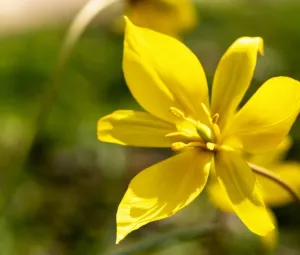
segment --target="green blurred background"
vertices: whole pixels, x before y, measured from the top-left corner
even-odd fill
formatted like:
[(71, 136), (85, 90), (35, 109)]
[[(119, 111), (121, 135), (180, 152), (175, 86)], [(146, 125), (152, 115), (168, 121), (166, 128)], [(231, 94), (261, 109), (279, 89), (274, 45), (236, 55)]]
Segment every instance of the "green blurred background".
[[(89, 27), (77, 45), (58, 80), (53, 77), (58, 56), (69, 22), (61, 22), (20, 31), (7, 31), (0, 34), (0, 213), (0, 255), (23, 255), (144, 254), (174, 255), (183, 254), (265, 254), (269, 252), (259, 239), (246, 230), (235, 216), (226, 215), (227, 235), (209, 235), (204, 238), (186, 234), (183, 238), (168, 240), (155, 246), (155, 250), (126, 252), (136, 245), (164, 234), (168, 235), (174, 231), (199, 228), (214, 220), (215, 208), (209, 203), (204, 193), (187, 208), (170, 219), (150, 224), (131, 234), (119, 245), (115, 245), (115, 216), (118, 205), (131, 178), (142, 169), (165, 158), (170, 154), (169, 150), (130, 148), (98, 142), (96, 135), (96, 125), (99, 118), (117, 109), (134, 109), (139, 107), (134, 101), (125, 84), (121, 69), (123, 33), (116, 33), (109, 17), (98, 20)], [(291, 0), (249, 1), (198, 1), (196, 5), (200, 20), (196, 28), (184, 37), (185, 43), (197, 54), (203, 65), (210, 83), (218, 61), (228, 46), (238, 37), (246, 35), (264, 37), (265, 55), (259, 58), (257, 69), (248, 97), (266, 80), (272, 76), (285, 75), (300, 80), (300, 2)], [(279, 242), (274, 254), (300, 255), (300, 205), (291, 204), (274, 210), (278, 220), (280, 232)], [(292, 131), (294, 144), (288, 155), (289, 159), (300, 160), (300, 124), (298, 120)], [(55, 98), (47, 97), (55, 87)], [(53, 20), (57, 19), (56, 14), (52, 12)]]

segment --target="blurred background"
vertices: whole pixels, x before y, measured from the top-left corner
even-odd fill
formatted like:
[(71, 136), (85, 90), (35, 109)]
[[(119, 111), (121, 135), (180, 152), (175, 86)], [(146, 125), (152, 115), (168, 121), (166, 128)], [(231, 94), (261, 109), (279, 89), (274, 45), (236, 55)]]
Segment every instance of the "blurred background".
[[(173, 6), (176, 1), (164, 0), (142, 0), (120, 1), (100, 13), (83, 34), (58, 76), (56, 70), (59, 53), (70, 22), (87, 1), (83, 0), (0, 0), (0, 210), (0, 255), (45, 255), (156, 254), (160, 255), (199, 254), (280, 254), (295, 255), (300, 254), (300, 206), (294, 202), (274, 209), (280, 232), (275, 246), (259, 239), (248, 231), (234, 215), (222, 215), (227, 228), (201, 237), (201, 228), (214, 221), (217, 212), (204, 193), (188, 207), (169, 219), (150, 224), (131, 234), (119, 244), (115, 246), (115, 216), (117, 208), (129, 182), (140, 170), (169, 156), (170, 150), (161, 150), (124, 147), (98, 142), (96, 134), (96, 125), (99, 118), (117, 109), (139, 109), (125, 85), (121, 67), (123, 40), (122, 14), (126, 13), (142, 25), (155, 27), (181, 39), (196, 53), (204, 67), (210, 84), (218, 61), (229, 45), (239, 36), (263, 36), (265, 43), (265, 55), (259, 59), (254, 79), (246, 99), (265, 81), (272, 76), (285, 75), (300, 80), (300, 2), (296, 0), (201, 0)], [(300, 124), (298, 120), (291, 133), (294, 143), (287, 155), (287, 159), (300, 162)]]

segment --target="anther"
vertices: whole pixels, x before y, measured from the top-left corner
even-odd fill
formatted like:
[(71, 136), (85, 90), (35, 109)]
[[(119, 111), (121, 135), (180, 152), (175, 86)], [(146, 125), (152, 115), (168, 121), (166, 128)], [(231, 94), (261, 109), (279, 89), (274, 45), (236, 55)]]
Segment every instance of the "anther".
[(213, 124), (217, 124), (219, 118), (219, 114), (217, 113), (215, 114), (214, 114), (212, 118), (212, 122)]
[(215, 145), (214, 143), (208, 142), (206, 144), (206, 148), (211, 151), (214, 151), (216, 146)]
[(175, 151), (179, 151), (186, 147), (187, 145), (185, 143), (181, 142), (176, 142), (171, 145), (171, 149)]
[(177, 117), (181, 119), (183, 119), (195, 125), (196, 125), (196, 121), (190, 118), (185, 116), (184, 112), (175, 107), (171, 107), (169, 108), (172, 114)]
[(185, 118), (185, 114), (180, 110), (175, 107), (170, 107), (170, 110), (172, 114), (179, 118), (184, 119)]

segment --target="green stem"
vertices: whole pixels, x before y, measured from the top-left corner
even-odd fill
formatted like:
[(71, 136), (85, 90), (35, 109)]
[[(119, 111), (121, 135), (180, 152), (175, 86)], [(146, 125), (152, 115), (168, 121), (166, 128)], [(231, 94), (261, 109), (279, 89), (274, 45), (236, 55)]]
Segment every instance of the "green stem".
[(2, 195), (0, 198), (0, 216), (4, 212), (11, 198), (18, 186), (22, 175), (22, 170), (26, 164), (27, 164), (34, 145), (36, 142), (45, 124), (51, 110), (52, 104), (54, 100), (56, 92), (59, 86), (59, 81), (61, 77), (62, 73), (72, 51), (85, 29), (94, 18), (101, 12), (111, 5), (120, 0), (111, 0), (105, 1), (101, 0), (97, 1), (91, 0), (78, 13), (71, 24), (61, 48), (56, 67), (53, 73), (52, 83), (47, 87), (41, 99), (41, 106), (37, 114), (36, 120), (34, 125), (35, 129), (30, 136), (25, 147), (16, 161), (15, 159), (10, 174), (9, 179), (1, 190)]
[(253, 171), (253, 172), (266, 178), (278, 184), (279, 185), (289, 193), (294, 199), (296, 201), (299, 203), (300, 203), (300, 198), (299, 196), (288, 183), (283, 180), (278, 176), (274, 173), (264, 168), (248, 162), (248, 164)]
[(119, 0), (91, 0), (86, 3), (76, 15), (72, 21), (67, 32), (65, 39), (63, 43), (61, 53), (59, 57), (59, 63), (64, 64), (69, 57), (76, 44), (86, 28), (97, 15), (112, 5), (123, 1)]

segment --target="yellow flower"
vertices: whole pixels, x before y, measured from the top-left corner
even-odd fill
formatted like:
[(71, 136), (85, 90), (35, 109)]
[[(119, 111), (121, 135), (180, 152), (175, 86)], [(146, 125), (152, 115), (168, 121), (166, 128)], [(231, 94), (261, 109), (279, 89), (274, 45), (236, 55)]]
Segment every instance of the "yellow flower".
[(237, 108), (250, 84), (256, 64), (257, 52), (263, 51), (263, 42), (261, 38), (242, 37), (235, 41), (223, 56), (217, 68), (213, 83), (211, 104), (209, 104), (208, 88), (204, 71), (196, 56), (179, 41), (171, 37), (134, 25), (127, 19), (124, 43), (123, 70), (127, 84), (133, 96), (146, 111), (119, 110), (98, 120), (98, 138), (102, 141), (132, 146), (157, 147), (170, 147), (180, 153), (166, 160), (145, 169), (132, 180), (119, 206), (117, 214), (117, 243), (134, 230), (148, 223), (171, 216), (192, 202), (201, 192), (206, 184), (211, 169), (213, 169), (223, 191), (228, 195), (232, 209), (252, 232), (264, 236), (275, 228), (268, 214), (255, 176), (240, 152), (263, 153), (277, 146), (289, 131), (299, 112), (300, 106), (300, 83), (288, 77), (277, 77), (266, 81), (247, 103), (236, 113)]
[(176, 37), (194, 27), (196, 23), (196, 12), (195, 7), (193, 2), (189, 0), (127, 0), (126, 10), (127, 16), (131, 19), (133, 23), (139, 26), (148, 28), (171, 36)]
[[(300, 197), (300, 164), (292, 161), (283, 161), (287, 151), (291, 146), (291, 138), (287, 136), (275, 149), (263, 154), (251, 155), (247, 155), (247, 161), (271, 170), (290, 186)], [(276, 183), (260, 175), (256, 175), (262, 194), (264, 200), (267, 205), (273, 207), (278, 206), (282, 206), (292, 201), (291, 195), (284, 189)], [(211, 200), (220, 210), (227, 212), (231, 212), (233, 211), (226, 193), (221, 190), (221, 188), (215, 178), (212, 178), (208, 186), (208, 193)], [(262, 239), (263, 243), (270, 249), (274, 249), (277, 243), (278, 234), (276, 230)], [(271, 210), (269, 212), (273, 220), (274, 224), (276, 224), (275, 216), (273, 214)]]

